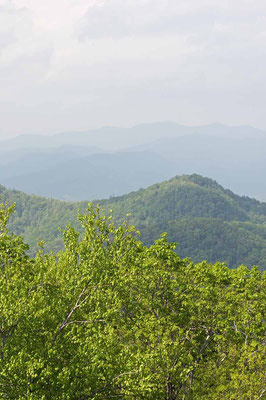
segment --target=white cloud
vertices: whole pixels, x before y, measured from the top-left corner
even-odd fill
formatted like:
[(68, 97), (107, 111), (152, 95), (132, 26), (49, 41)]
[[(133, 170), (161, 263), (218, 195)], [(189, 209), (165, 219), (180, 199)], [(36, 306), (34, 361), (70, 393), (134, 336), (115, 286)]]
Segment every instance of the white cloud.
[(196, 123), (218, 121), (230, 123), (248, 123), (266, 128), (266, 118), (264, 114), (266, 53), (266, 2), (259, 0), (223, 0), (8, 0), (0, 0), (0, 114), (2, 130), (0, 136), (22, 132), (51, 132), (68, 129), (82, 129), (107, 124), (129, 125), (144, 120), (170, 119), (188, 123)]

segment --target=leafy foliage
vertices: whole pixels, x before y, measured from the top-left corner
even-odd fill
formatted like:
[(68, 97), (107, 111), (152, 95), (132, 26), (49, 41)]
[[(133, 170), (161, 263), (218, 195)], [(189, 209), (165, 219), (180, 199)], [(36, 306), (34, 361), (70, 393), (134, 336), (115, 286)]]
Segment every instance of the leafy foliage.
[(254, 268), (250, 270), (244, 266), (231, 270), (221, 263), (211, 264), (204, 262), (196, 264), (187, 259), (181, 260), (174, 251), (175, 245), (167, 242), (166, 235), (162, 235), (152, 246), (146, 247), (139, 239), (139, 232), (126, 222), (116, 226), (112, 217), (101, 216), (98, 208), (90, 206), (87, 213), (78, 215), (84, 230), (83, 237), (70, 224), (63, 233), (65, 249), (56, 254), (44, 254), (41, 242), (40, 249), (34, 258), (27, 257), (27, 247), (20, 238), (9, 234), (6, 226), (8, 217), (12, 210), (2, 206), (0, 213), (0, 331), (1, 337), (0, 398), (9, 399), (112, 399), (209, 399), (253, 400), (262, 398), (264, 393), (263, 369), (265, 329), (263, 316), (265, 301), (265, 274)]

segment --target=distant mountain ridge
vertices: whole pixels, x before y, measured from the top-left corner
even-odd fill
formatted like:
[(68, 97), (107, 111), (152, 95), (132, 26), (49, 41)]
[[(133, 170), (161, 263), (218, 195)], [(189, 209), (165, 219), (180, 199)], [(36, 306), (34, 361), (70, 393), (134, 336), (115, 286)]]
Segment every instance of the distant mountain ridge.
[[(179, 243), (177, 251), (181, 257), (189, 256), (196, 262), (205, 259), (210, 262), (221, 261), (226, 262), (232, 267), (242, 264), (250, 266), (257, 265), (262, 269), (266, 269), (266, 204), (247, 197), (241, 197), (226, 189), (211, 179), (194, 174), (189, 176), (177, 176), (171, 179), (125, 195), (95, 202), (100, 204), (103, 213), (108, 214), (112, 208), (116, 221), (120, 222), (125, 219), (128, 213), (133, 213), (129, 220), (142, 232), (142, 240), (149, 245), (163, 232), (168, 232), (169, 240)], [(57, 226), (64, 228), (70, 220), (77, 227), (76, 217), (78, 208), (82, 212), (86, 212), (87, 202), (72, 203), (32, 196), (0, 187), (0, 201), (16, 202), (16, 213), (11, 220), (10, 229), (14, 232), (23, 235), (28, 243), (34, 247), (38, 238), (46, 240), (48, 249), (59, 250), (62, 244)]]
[(247, 126), (228, 126), (221, 124), (213, 124), (198, 126), (189, 126), (183, 125), (173, 122), (159, 122), (155, 123), (146, 123), (137, 125), (129, 128), (113, 127), (106, 127), (84, 131), (58, 133), (53, 135), (21, 135), (8, 140), (1, 141), (0, 152), (26, 147), (35, 149), (39, 148), (56, 147), (66, 145), (95, 146), (110, 151), (116, 151), (136, 145), (140, 145), (166, 137), (170, 138), (191, 135), (204, 135), (218, 137), (239, 137), (243, 138), (266, 137), (266, 131)]
[[(104, 153), (85, 155), (81, 157), (72, 155), (60, 154), (55, 155), (43, 154), (33, 155), (10, 165), (6, 172), (2, 169), (0, 172), (0, 179), (4, 185), (22, 190), (32, 194), (37, 194), (49, 197), (54, 197), (63, 200), (93, 200), (93, 199), (120, 195), (147, 186), (160, 180), (167, 179), (170, 173), (176, 169), (174, 163), (152, 153), (139, 151), (139, 152)], [(35, 161), (35, 169), (31, 168)]]
[[(75, 200), (92, 199), (119, 195), (148, 186), (161, 180), (168, 179), (177, 174), (189, 174), (198, 173), (212, 178), (239, 194), (244, 194), (266, 201), (266, 182), (264, 178), (266, 173), (266, 132), (248, 126), (231, 127), (219, 124), (191, 127), (169, 122), (144, 124), (129, 128), (108, 127), (86, 132), (68, 132), (50, 136), (41, 136), (27, 135), (0, 142), (0, 180), (6, 187), (22, 190), (31, 193), (61, 199)], [(101, 160), (102, 165), (97, 161)]]

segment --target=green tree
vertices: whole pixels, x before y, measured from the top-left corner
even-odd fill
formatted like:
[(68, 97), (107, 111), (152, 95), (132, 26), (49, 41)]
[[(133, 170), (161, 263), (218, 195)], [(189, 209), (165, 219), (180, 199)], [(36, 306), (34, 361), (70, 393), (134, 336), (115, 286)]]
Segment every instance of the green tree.
[(99, 209), (89, 208), (87, 214), (78, 216), (85, 233), (81, 236), (70, 224), (63, 234), (65, 249), (57, 254), (44, 254), (41, 248), (34, 259), (27, 258), (26, 252), (27, 248), (20, 239), (8, 234), (5, 224), (11, 209), (1, 208), (0, 261), (2, 265), (0, 285), (0, 300), (2, 347), (0, 371), (0, 393), (3, 399), (66, 399), (73, 400), (121, 398), (126, 399), (213, 399), (256, 400), (263, 397), (264, 390), (263, 373), (264, 337), (265, 275), (256, 268), (250, 270), (243, 266), (235, 270), (229, 270), (224, 264), (192, 263), (189, 259), (181, 260), (174, 251), (175, 245), (168, 243), (165, 234), (150, 247), (143, 246), (136, 229), (125, 222), (116, 228), (112, 217), (100, 216)]

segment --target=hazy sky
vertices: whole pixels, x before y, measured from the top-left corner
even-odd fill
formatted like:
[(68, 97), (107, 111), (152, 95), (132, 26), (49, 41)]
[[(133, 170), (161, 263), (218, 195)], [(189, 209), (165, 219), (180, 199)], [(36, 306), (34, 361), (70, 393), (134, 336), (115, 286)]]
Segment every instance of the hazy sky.
[(129, 126), (141, 122), (169, 120), (187, 124), (201, 124), (215, 122), (230, 124), (247, 124), (266, 129), (266, 0), (53, 0), (0, 0), (0, 138), (6, 138), (21, 133), (51, 133), (67, 130), (78, 130), (107, 125)]

